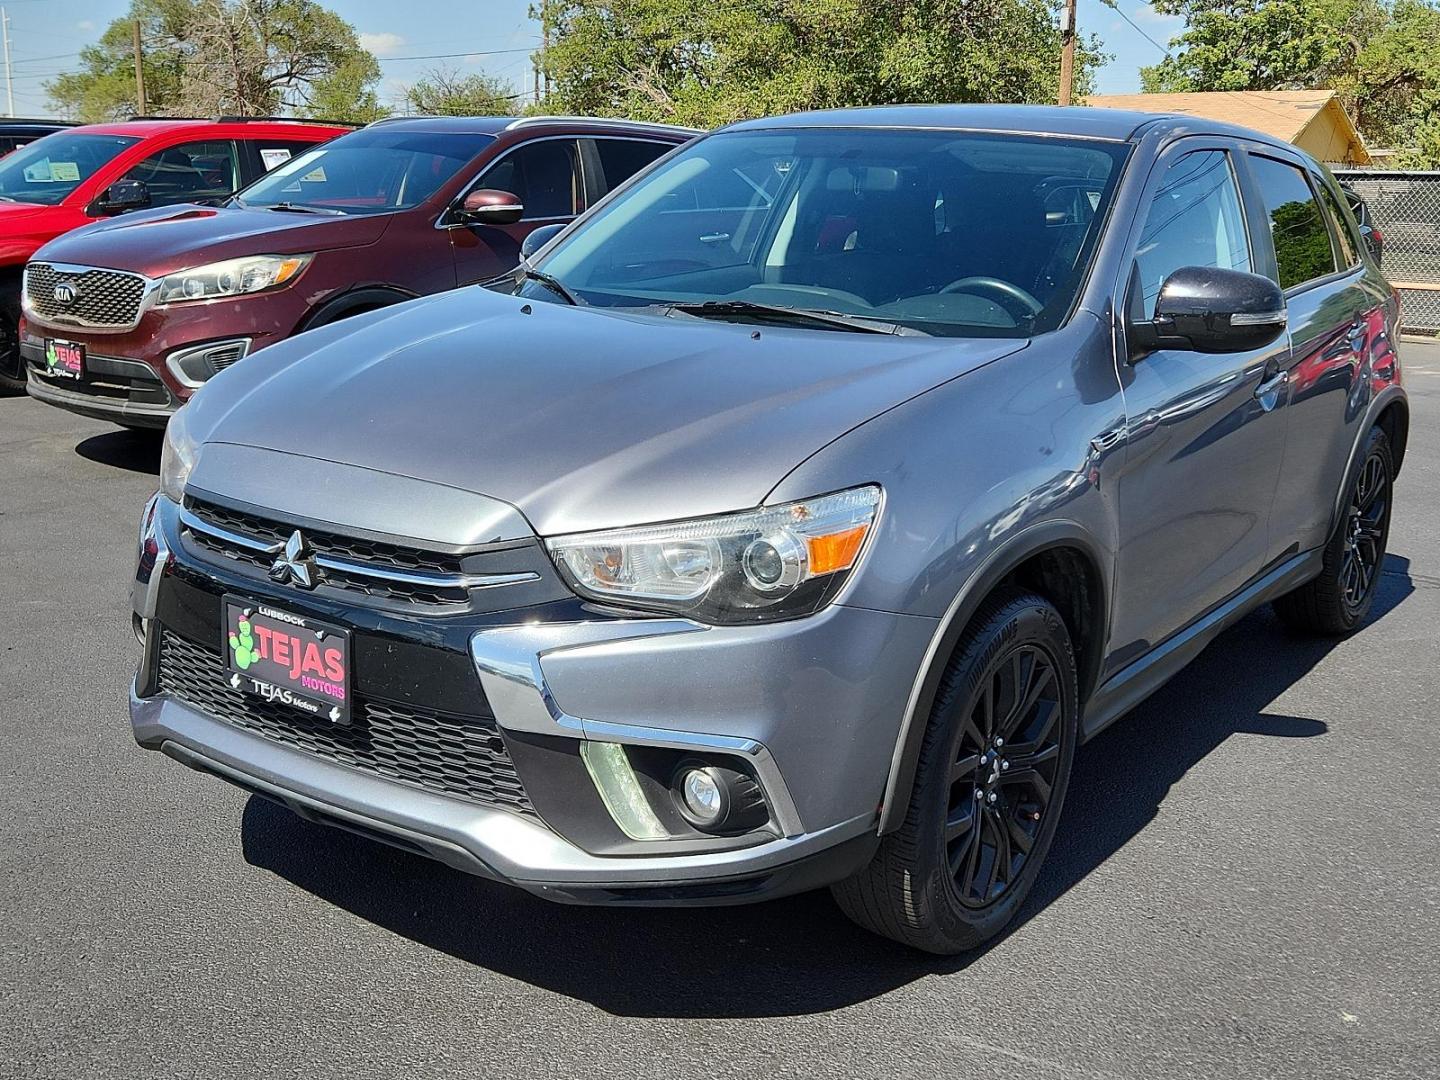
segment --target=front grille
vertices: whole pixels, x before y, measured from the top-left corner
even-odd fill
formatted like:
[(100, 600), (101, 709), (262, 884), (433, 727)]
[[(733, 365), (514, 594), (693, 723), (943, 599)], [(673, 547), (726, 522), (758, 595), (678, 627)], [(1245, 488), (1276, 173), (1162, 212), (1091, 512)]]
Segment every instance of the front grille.
[[(303, 533), (313, 549), (319, 554), (407, 570), (460, 575), (462, 556), (307, 529)], [(295, 530), (294, 526), (202, 500), (192, 499), (188, 503), (189, 509), (204, 520), (234, 532), (271, 543), (282, 542)]]
[[(127, 330), (137, 325), (148, 284), (145, 278), (133, 273), (99, 268), (58, 268), (50, 263), (29, 263), (24, 274), (24, 287), (27, 304), (36, 317), (47, 323), (96, 329)], [(62, 304), (55, 296), (56, 285), (68, 284), (74, 288), (74, 300)]]
[(161, 628), (157, 688), (221, 721), (273, 741), (350, 768), (524, 815), (536, 815), (493, 720), (388, 703), (355, 695), (352, 699), (352, 722), (344, 727), (232, 689), (221, 652), (198, 644), (166, 628)]
[[(356, 566), (352, 571), (328, 565), (324, 570), (324, 583), (385, 602), (441, 608), (459, 608), (470, 603), (470, 590), (464, 583), (462, 556), (308, 529), (303, 533), (315, 555), (347, 560)], [(272, 546), (283, 543), (295, 530), (294, 526), (192, 498), (187, 507), (200, 521)], [(192, 527), (186, 535), (204, 549), (225, 558), (268, 570), (275, 556), (231, 542), (224, 538)], [(388, 570), (445, 576), (455, 580), (410, 581), (384, 576)]]

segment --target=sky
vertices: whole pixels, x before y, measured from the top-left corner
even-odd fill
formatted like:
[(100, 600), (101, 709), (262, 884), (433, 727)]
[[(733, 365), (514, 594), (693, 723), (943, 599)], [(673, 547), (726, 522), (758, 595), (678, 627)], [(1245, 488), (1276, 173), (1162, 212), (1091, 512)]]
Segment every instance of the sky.
[[(399, 100), (408, 85), (435, 67), (481, 70), (511, 82), (518, 93), (532, 86), (528, 52), (539, 43), (539, 26), (528, 17), (528, 0), (321, 0), (355, 27), (363, 43), (379, 58), (384, 76), (379, 94), (387, 104)], [(9, 20), (14, 115), (47, 116), (50, 111), (42, 86), (45, 80), (78, 64), (77, 51), (98, 39), (108, 23), (128, 11), (128, 0), (0, 0)], [(1134, 25), (1098, 0), (1078, 0), (1078, 24), (1081, 32), (1097, 34), (1114, 59), (1098, 73), (1099, 93), (1138, 92), (1140, 67), (1156, 62), (1164, 53), (1144, 35), (1163, 45), (1182, 27), (1179, 19), (1159, 15), (1139, 0), (1113, 0)]]

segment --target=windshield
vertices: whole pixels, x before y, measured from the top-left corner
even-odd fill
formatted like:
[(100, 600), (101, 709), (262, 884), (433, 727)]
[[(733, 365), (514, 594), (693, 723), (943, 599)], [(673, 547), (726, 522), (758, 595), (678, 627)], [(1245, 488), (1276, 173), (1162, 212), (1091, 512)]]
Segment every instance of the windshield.
[(0, 199), (46, 205), (57, 205), (93, 174), (138, 140), (134, 137), (60, 132), (35, 141), (0, 159)]
[(284, 163), (238, 194), (236, 202), (248, 207), (306, 207), (347, 214), (387, 213), (411, 208), (426, 200), (493, 141), (493, 135), (392, 130), (381, 127), (348, 134)]
[[(756, 305), (833, 312), (936, 335), (1024, 337), (1062, 323), (1080, 287), (1127, 148), (1122, 143), (922, 130), (832, 128), (721, 133), (677, 153), (603, 207), (549, 254), (539, 267), (584, 303), (612, 306), (693, 305), (715, 302), (701, 314), (765, 317)], [(531, 279), (519, 285), (525, 295), (563, 303), (556, 290)]]

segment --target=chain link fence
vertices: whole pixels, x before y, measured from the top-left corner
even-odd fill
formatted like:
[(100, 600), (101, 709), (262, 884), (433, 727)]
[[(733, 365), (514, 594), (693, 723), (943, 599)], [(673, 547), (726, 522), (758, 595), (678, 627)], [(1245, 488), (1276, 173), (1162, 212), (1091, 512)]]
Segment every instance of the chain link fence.
[(1402, 294), (1402, 330), (1415, 334), (1440, 335), (1440, 172), (1336, 170), (1336, 178), (1365, 202), (1369, 221), (1361, 220), (1379, 230), (1384, 240), (1383, 267), (1386, 275)]

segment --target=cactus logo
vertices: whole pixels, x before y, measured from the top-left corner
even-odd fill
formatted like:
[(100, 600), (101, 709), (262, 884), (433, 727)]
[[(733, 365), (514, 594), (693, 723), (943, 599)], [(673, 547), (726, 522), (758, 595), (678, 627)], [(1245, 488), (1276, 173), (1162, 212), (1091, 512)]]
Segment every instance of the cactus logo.
[(245, 619), (241, 619), (238, 624), (238, 632), (232, 631), (228, 634), (229, 644), (234, 654), (236, 665), (242, 670), (247, 669), (261, 657), (255, 646), (255, 641), (251, 623)]

